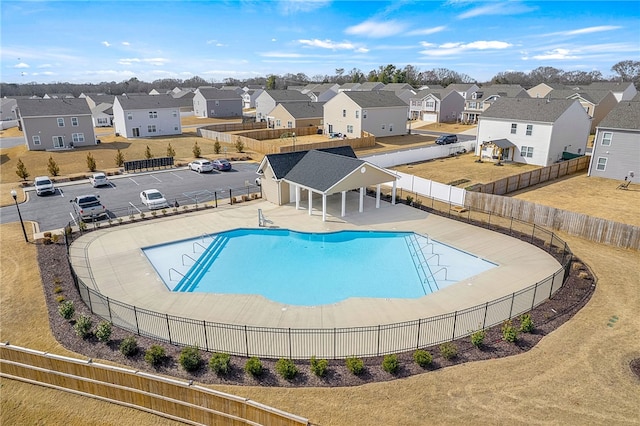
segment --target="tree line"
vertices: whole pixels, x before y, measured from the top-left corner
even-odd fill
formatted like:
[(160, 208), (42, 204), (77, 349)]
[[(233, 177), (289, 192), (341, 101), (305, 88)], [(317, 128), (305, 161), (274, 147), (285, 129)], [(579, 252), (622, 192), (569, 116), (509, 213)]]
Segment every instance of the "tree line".
[(416, 88), (426, 85), (440, 85), (444, 87), (454, 83), (471, 83), (518, 84), (526, 88), (532, 87), (540, 83), (553, 83), (573, 85), (583, 85), (599, 81), (619, 81), (632, 82), (640, 89), (640, 61), (625, 60), (614, 64), (610, 69), (614, 74), (606, 77), (599, 71), (568, 71), (548, 66), (539, 67), (527, 73), (518, 71), (506, 71), (498, 73), (489, 82), (479, 82), (466, 74), (445, 68), (435, 68), (423, 71), (412, 65), (407, 65), (401, 68), (391, 64), (381, 66), (366, 73), (356, 68), (347, 71), (343, 68), (337, 68), (334, 75), (315, 75), (310, 77), (303, 73), (278, 75), (272, 74), (265, 77), (256, 77), (242, 80), (233, 78), (225, 78), (222, 82), (208, 81), (198, 76), (186, 80), (166, 78), (148, 82), (141, 81), (134, 77), (126, 81), (76, 84), (66, 82), (44, 83), (31, 82), (26, 84), (0, 83), (0, 92), (3, 97), (20, 96), (42, 96), (46, 94), (69, 93), (76, 97), (83, 93), (100, 93), (116, 95), (126, 93), (148, 93), (154, 89), (161, 92), (171, 90), (176, 87), (185, 88), (195, 88), (203, 86), (237, 86), (256, 85), (269, 89), (284, 89), (291, 86), (299, 86), (314, 83), (334, 83), (338, 84), (371, 82), (392, 83), (406, 83)]

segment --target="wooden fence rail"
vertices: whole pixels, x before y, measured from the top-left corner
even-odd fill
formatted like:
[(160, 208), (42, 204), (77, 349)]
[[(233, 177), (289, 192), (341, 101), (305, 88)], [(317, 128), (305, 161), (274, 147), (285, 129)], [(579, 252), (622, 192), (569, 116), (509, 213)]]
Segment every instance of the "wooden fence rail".
[(307, 419), (243, 398), (220, 392), (185, 381), (167, 378), (124, 368), (95, 363), (90, 360), (75, 359), (6, 344), (0, 345), (0, 377), (27, 382), (98, 399), (138, 409), (175, 420), (195, 425), (227, 425), (232, 426), (249, 425), (282, 426), (309, 425)]

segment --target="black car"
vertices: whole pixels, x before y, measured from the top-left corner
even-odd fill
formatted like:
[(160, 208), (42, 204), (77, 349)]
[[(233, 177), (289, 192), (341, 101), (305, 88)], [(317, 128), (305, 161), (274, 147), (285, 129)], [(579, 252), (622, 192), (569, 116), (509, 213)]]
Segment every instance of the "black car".
[(458, 140), (457, 135), (451, 134), (449, 135), (442, 135), (437, 138), (435, 142), (437, 144), (442, 145), (456, 143)]

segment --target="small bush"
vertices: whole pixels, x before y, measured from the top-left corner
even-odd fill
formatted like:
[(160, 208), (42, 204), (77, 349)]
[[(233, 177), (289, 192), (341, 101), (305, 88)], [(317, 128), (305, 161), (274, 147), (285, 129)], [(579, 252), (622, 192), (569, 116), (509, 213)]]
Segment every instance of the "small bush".
[(65, 301), (66, 299), (63, 295), (60, 295), (56, 296), (56, 299), (57, 303), (61, 303)]
[(96, 329), (95, 334), (98, 340), (102, 342), (108, 342), (112, 333), (112, 326), (110, 322), (106, 321), (101, 321), (98, 325)]
[(73, 328), (77, 336), (84, 338), (88, 337), (91, 333), (92, 321), (88, 316), (81, 315), (76, 321)]
[(174, 149), (171, 144), (170, 142), (167, 147), (166, 154), (167, 157), (175, 157), (176, 154)]
[(217, 138), (214, 144), (214, 153), (216, 154), (220, 154), (221, 149), (221, 145)]
[(117, 153), (114, 159), (116, 166), (119, 167), (123, 166), (125, 159), (124, 154), (118, 148)]
[(193, 156), (196, 158), (200, 158), (201, 154), (201, 149), (196, 141), (192, 149)]
[(86, 159), (87, 167), (91, 172), (95, 172), (95, 171), (97, 167), (96, 161), (95, 159), (90, 152), (87, 155)]
[(18, 161), (16, 167), (16, 173), (22, 180), (26, 180), (30, 175), (27, 170), (25, 165), (24, 164), (21, 159), (18, 159)]
[(126, 356), (132, 356), (136, 354), (138, 350), (137, 342), (135, 336), (129, 336), (123, 339), (119, 347), (121, 353)]
[(53, 292), (56, 294), (61, 293), (63, 290), (61, 286), (59, 285), (58, 285), (54, 288)]
[(534, 328), (534, 324), (532, 319), (531, 318), (530, 314), (527, 314), (520, 316), (520, 326), (519, 330), (520, 332), (529, 333), (533, 332)]
[(58, 242), (60, 238), (60, 236), (61, 235), (53, 233), (50, 238), (52, 243), (54, 243), (54, 244)]
[(280, 358), (276, 363), (275, 368), (278, 374), (282, 377), (287, 380), (291, 380), (298, 374), (298, 370), (296, 366), (292, 360), (288, 359)]
[(189, 346), (182, 349), (178, 359), (179, 363), (185, 370), (190, 372), (195, 371), (199, 368), (202, 362), (202, 358), (199, 351), (197, 347), (193, 346)]
[(407, 205), (411, 205), (414, 199), (412, 196), (407, 196), (405, 201)]
[(516, 327), (514, 327), (512, 321), (508, 320), (503, 323), (503, 324), (501, 329), (503, 338), (503, 340), (510, 343), (514, 343), (517, 339), (517, 332), (518, 334)]
[(247, 373), (254, 377), (258, 377), (262, 375), (263, 371), (263, 367), (261, 361), (256, 357), (252, 357), (247, 360), (247, 361), (244, 368)]
[(146, 147), (144, 157), (145, 155), (145, 159), (150, 159), (154, 157), (154, 156), (151, 151), (150, 147), (147, 145)]
[(413, 354), (413, 358), (414, 360), (420, 367), (425, 368), (429, 367), (432, 363), (433, 358), (430, 352), (424, 350), (418, 349), (420, 350), (416, 350)]
[(382, 364), (383, 370), (391, 374), (395, 374), (398, 371), (399, 367), (399, 362), (396, 354), (391, 354), (384, 356)]
[(230, 355), (226, 353), (214, 353), (209, 362), (209, 368), (214, 372), (219, 375), (225, 375), (229, 373), (231, 369), (230, 359)]
[(242, 153), (244, 150), (244, 144), (242, 141), (238, 140), (235, 144), (236, 151), (239, 153)]
[(482, 346), (484, 342), (484, 340), (486, 336), (486, 332), (483, 330), (478, 330), (471, 334), (471, 342), (474, 346), (478, 348)]
[(148, 349), (146, 351), (144, 357), (145, 361), (152, 366), (156, 366), (160, 364), (166, 355), (165, 349), (159, 345), (153, 345)]
[(59, 313), (64, 319), (69, 320), (72, 318), (75, 312), (75, 308), (73, 302), (71, 301), (63, 301), (58, 307), (58, 311)]
[(324, 377), (326, 374), (328, 365), (328, 361), (325, 359), (317, 359), (313, 356), (310, 361), (311, 371), (318, 377)]
[(454, 343), (449, 342), (447, 342), (440, 345), (440, 350), (441, 354), (445, 359), (450, 360), (456, 357), (458, 352), (457, 348)]
[(49, 172), (53, 177), (58, 176), (60, 171), (59, 167), (54, 159), (53, 159), (51, 155), (49, 158), (47, 167)]
[(359, 358), (354, 357), (350, 357), (346, 359), (346, 366), (349, 371), (353, 374), (355, 375), (359, 375), (363, 373), (364, 371), (364, 362)]

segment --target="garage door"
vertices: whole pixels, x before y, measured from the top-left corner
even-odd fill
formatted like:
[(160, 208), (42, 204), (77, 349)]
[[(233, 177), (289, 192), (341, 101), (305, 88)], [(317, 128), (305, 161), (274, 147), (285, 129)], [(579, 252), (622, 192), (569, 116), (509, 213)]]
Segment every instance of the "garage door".
[(426, 122), (437, 122), (437, 113), (424, 113), (423, 116), (422, 120)]

